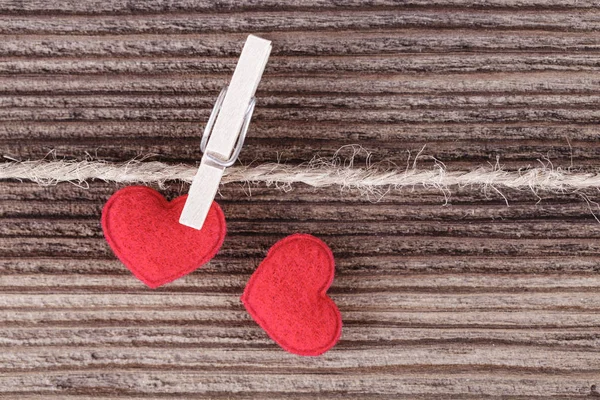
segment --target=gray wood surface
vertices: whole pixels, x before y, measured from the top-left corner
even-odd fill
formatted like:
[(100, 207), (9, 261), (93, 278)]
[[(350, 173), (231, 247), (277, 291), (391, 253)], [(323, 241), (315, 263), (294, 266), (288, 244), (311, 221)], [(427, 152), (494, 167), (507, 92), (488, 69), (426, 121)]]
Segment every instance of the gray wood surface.
[[(566, 399), (600, 397), (600, 225), (591, 213), (600, 214), (598, 191), (535, 194), (528, 191), (454, 188), (450, 196), (433, 188), (393, 191), (381, 198), (338, 188), (315, 189), (299, 185), (287, 192), (271, 187), (224, 186), (218, 199), (228, 220), (228, 235), (221, 252), (208, 266), (156, 291), (145, 288), (116, 260), (103, 238), (99, 222), (102, 205), (119, 186), (95, 181), (85, 189), (71, 184), (43, 187), (26, 182), (0, 181), (0, 399), (143, 399), (470, 398)], [(273, 52), (258, 92), (257, 108), (241, 158), (243, 164), (279, 160), (293, 164), (333, 155), (341, 146), (358, 145), (373, 153), (371, 161), (410, 165), (422, 149), (417, 166), (429, 169), (437, 159), (451, 169), (469, 169), (498, 163), (508, 170), (540, 165), (594, 171), (600, 166), (600, 3), (596, 0), (435, 0), (316, 1), (91, 0), (0, 0), (0, 155), (26, 160), (50, 157), (120, 161), (152, 153), (154, 161), (195, 163), (200, 159), (199, 138), (219, 90), (229, 80), (246, 35), (251, 32), (273, 41)], [(248, 279), (272, 244), (292, 232), (312, 233), (331, 245), (338, 271), (330, 293), (341, 309), (345, 327), (340, 343), (323, 357), (301, 358), (281, 351), (249, 317), (238, 299)], [(188, 191), (185, 184), (171, 183), (161, 190), (169, 199)], [(364, 166), (365, 151), (354, 162)]]

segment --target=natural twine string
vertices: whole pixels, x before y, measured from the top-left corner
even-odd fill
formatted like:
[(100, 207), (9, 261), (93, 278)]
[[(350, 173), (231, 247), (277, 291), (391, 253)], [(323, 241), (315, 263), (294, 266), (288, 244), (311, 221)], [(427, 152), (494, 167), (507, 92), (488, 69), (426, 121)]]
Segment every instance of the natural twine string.
[[(537, 191), (573, 191), (592, 188), (600, 188), (600, 173), (574, 172), (559, 168), (539, 167), (516, 171), (507, 171), (493, 167), (480, 167), (470, 171), (449, 171), (439, 164), (428, 170), (414, 168), (398, 169), (383, 169), (376, 167), (341, 166), (330, 161), (314, 160), (312, 162), (297, 166), (269, 163), (256, 166), (226, 168), (222, 183), (261, 183), (278, 186), (284, 189), (289, 188), (294, 184), (300, 183), (319, 188), (333, 186), (358, 189), (369, 193), (390, 189), (421, 186), (439, 188), (443, 190), (455, 186), (463, 187), (470, 186), (493, 188), (499, 187)], [(93, 180), (132, 184), (136, 183), (147, 184), (153, 183), (161, 185), (168, 181), (176, 181), (191, 182), (197, 170), (197, 166), (187, 165), (171, 165), (159, 162), (132, 161), (125, 163), (113, 163), (98, 161), (41, 160), (40, 161), (7, 162), (0, 165), (0, 179), (28, 180), (44, 185), (52, 185), (62, 182), (70, 182), (80, 185), (84, 185)]]

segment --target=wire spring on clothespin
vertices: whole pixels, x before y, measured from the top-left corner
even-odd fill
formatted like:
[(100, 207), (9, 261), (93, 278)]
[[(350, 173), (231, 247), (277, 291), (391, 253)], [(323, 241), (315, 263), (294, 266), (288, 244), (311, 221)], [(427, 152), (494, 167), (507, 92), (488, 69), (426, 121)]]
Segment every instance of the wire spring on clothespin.
[(206, 151), (207, 144), (211, 135), (213, 126), (219, 112), (228, 88), (226, 85), (221, 91), (214, 106), (204, 131), (200, 147), (202, 153), (204, 153), (210, 163), (224, 168), (232, 166), (236, 161), (242, 149), (256, 102), (255, 97), (252, 98), (244, 116), (244, 121), (232, 154), (229, 160), (224, 161), (212, 155)]

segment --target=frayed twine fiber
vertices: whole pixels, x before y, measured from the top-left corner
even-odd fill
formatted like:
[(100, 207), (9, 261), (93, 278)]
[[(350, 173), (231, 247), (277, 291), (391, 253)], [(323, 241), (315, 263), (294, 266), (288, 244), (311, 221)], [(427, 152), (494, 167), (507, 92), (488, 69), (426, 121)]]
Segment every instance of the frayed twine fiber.
[[(357, 189), (370, 194), (399, 188), (420, 186), (438, 188), (444, 191), (453, 186), (474, 186), (484, 188), (494, 188), (498, 187), (547, 191), (573, 191), (592, 188), (600, 188), (600, 174), (596, 173), (572, 172), (564, 169), (544, 167), (532, 168), (516, 171), (508, 171), (491, 167), (480, 167), (470, 171), (447, 171), (443, 165), (437, 165), (429, 170), (413, 168), (402, 169), (382, 169), (378, 167), (369, 167), (341, 166), (334, 162), (319, 159), (298, 166), (270, 163), (254, 166), (237, 166), (226, 169), (221, 183), (262, 183), (287, 189), (298, 183), (320, 188), (334, 186)], [(176, 181), (191, 182), (197, 170), (197, 166), (183, 165), (170, 165), (159, 162), (132, 161), (125, 163), (112, 163), (100, 161), (86, 161), (42, 160), (40, 161), (6, 162), (0, 165), (0, 179), (28, 180), (44, 185), (52, 185), (62, 182), (69, 182), (79, 185), (84, 185), (93, 180), (132, 184), (148, 184), (153, 183), (161, 185), (168, 181)]]

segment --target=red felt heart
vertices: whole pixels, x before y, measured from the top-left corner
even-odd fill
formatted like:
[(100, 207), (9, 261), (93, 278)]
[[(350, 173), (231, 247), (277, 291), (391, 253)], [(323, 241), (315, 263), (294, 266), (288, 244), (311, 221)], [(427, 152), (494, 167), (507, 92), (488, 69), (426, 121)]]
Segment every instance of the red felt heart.
[(198, 230), (182, 225), (178, 221), (186, 199), (187, 195), (179, 197), (170, 202), (155, 190), (142, 186), (131, 186), (118, 191), (107, 201), (102, 214), (102, 226), (106, 240), (116, 255), (134, 275), (151, 288), (155, 288), (181, 277), (195, 270), (213, 258), (220, 248), (225, 238), (226, 228), (224, 215), (217, 203), (213, 202), (203, 228)]
[(334, 302), (325, 294), (334, 279), (335, 269), (333, 254), (327, 245), (315, 237), (305, 234), (294, 234), (276, 243), (269, 251), (267, 256), (249, 280), (242, 297), (242, 301), (250, 315), (268, 334), (271, 338), (287, 351), (300, 355), (313, 356), (320, 355), (334, 346), (340, 338), (342, 324), (340, 312)]

